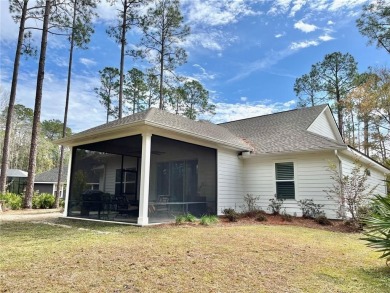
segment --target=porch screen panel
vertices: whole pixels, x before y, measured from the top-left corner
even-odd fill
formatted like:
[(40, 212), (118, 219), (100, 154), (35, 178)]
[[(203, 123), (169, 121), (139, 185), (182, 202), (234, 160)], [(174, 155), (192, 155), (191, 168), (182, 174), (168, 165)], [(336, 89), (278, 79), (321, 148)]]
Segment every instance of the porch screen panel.
[(136, 222), (139, 214), (139, 163), (141, 155), (141, 137), (137, 135), (128, 137), (78, 146), (73, 149), (68, 204), (68, 216), (110, 221), (127, 222)]
[(216, 150), (192, 144), (153, 135), (152, 140), (151, 170), (149, 204), (149, 222), (157, 222), (172, 221), (177, 215), (189, 213), (199, 217), (205, 214), (216, 214)]

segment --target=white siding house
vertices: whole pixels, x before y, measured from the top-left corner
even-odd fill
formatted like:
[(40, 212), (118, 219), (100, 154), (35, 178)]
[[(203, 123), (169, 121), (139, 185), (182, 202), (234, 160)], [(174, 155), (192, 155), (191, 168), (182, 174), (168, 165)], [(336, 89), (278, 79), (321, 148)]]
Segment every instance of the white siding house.
[[(133, 186), (133, 182), (124, 181), (118, 177), (117, 170), (136, 172), (136, 194), (132, 193), (133, 205), (138, 202), (136, 224), (144, 225), (161, 220), (155, 212), (161, 204), (157, 202), (161, 196), (165, 197), (164, 205), (169, 206), (169, 210), (197, 211), (201, 213), (212, 213), (221, 214), (224, 209), (229, 208), (240, 210), (244, 204), (244, 196), (248, 193), (259, 197), (258, 205), (266, 211), (272, 198), (276, 197), (284, 199), (282, 210), (289, 214), (300, 216), (301, 210), (298, 204), (300, 200), (311, 199), (317, 204), (323, 205), (323, 209), (328, 218), (336, 218), (337, 206), (333, 200), (329, 199), (326, 192), (333, 186), (329, 164), (335, 164), (342, 175), (348, 175), (353, 167), (354, 161), (358, 160), (364, 170), (370, 174), (368, 181), (370, 188), (375, 187), (375, 193), (383, 195), (387, 193), (385, 178), (390, 173), (388, 169), (346, 145), (338, 130), (335, 120), (328, 105), (322, 105), (218, 124), (191, 120), (186, 118), (153, 108), (85, 131), (60, 140), (61, 144), (72, 147), (73, 151), (72, 163), (74, 167), (68, 183), (67, 200), (65, 215), (72, 217), (94, 217), (117, 221), (129, 221), (117, 218), (119, 211), (105, 211), (106, 203), (93, 206), (93, 200), (85, 203), (80, 195), (80, 179), (75, 175), (78, 171), (99, 173), (97, 181), (101, 191), (105, 196), (111, 197), (123, 191), (117, 186)], [(87, 160), (88, 164), (83, 167), (82, 160)], [(98, 216), (92, 211), (98, 208)]]

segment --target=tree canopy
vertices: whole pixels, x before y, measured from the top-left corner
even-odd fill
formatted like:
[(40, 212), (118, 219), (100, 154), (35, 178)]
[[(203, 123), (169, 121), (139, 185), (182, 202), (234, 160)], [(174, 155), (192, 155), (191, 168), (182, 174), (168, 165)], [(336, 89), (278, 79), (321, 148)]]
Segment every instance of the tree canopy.
[(368, 38), (368, 44), (375, 44), (379, 48), (384, 48), (390, 54), (390, 2), (385, 0), (377, 0), (363, 6), (363, 10), (361, 14), (356, 23), (360, 33)]

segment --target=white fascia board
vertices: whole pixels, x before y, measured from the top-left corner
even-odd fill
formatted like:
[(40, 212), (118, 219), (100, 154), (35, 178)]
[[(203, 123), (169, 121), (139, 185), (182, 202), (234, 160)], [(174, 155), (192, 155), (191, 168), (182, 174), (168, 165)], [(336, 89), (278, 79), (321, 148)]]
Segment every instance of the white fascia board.
[(98, 142), (113, 139), (120, 138), (126, 136), (137, 135), (142, 133), (142, 130), (132, 131), (137, 126), (141, 126), (145, 125), (145, 121), (137, 122), (124, 125), (118, 126), (111, 128), (105, 128), (101, 130), (97, 130), (93, 132), (85, 134), (79, 133), (80, 134), (75, 134), (70, 137), (64, 138), (53, 142), (58, 145), (69, 146), (67, 147)]
[(329, 149), (315, 149), (311, 150), (291, 151), (280, 152), (266, 153), (250, 153), (252, 154), (248, 157), (266, 157), (282, 155), (290, 155), (288, 154), (294, 155), (307, 154), (311, 154), (327, 152), (333, 152), (336, 150), (345, 150), (347, 149), (346, 145), (345, 147), (340, 146), (339, 148)]
[(349, 157), (350, 158), (354, 159), (358, 158), (359, 161), (363, 162), (371, 167), (372, 167), (385, 174), (390, 174), (390, 170), (385, 167), (379, 163), (372, 159), (356, 151), (350, 147), (348, 147), (347, 150), (341, 151), (341, 153)]

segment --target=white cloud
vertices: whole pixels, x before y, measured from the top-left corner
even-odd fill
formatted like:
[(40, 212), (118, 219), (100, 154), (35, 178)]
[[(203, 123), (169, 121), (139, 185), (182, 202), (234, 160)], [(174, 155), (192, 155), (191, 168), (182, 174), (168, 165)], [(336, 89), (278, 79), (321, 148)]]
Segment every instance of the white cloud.
[(208, 73), (205, 68), (204, 68), (198, 64), (194, 64), (193, 67), (198, 68), (200, 71), (200, 73), (195, 73), (194, 76), (197, 79), (201, 81), (204, 80), (211, 80), (215, 79), (215, 74)]
[(234, 36), (229, 35), (221, 30), (215, 30), (207, 32), (195, 32), (191, 34), (183, 44), (186, 48), (197, 49), (199, 46), (203, 48), (214, 51), (222, 51), (229, 46), (238, 40), (238, 38)]
[(272, 1), (273, 3), (272, 7), (271, 7), (267, 13), (267, 14), (274, 15), (280, 14), (284, 14), (288, 12), (290, 6), (291, 0), (275, 0), (277, 1)]
[(328, 23), (326, 24), (331, 26), (335, 24), (332, 20), (330, 20), (327, 22)]
[(9, 6), (9, 1), (0, 1), (0, 27), (1, 43), (5, 42), (12, 41), (16, 43), (19, 31), (18, 24), (15, 23), (11, 17), (8, 6)]
[(320, 36), (319, 39), (324, 42), (329, 41), (335, 39), (335, 38), (327, 34)]
[(302, 7), (306, 4), (307, 0), (294, 0), (293, 3), (293, 7), (292, 7), (289, 15), (290, 17), (294, 17), (297, 12), (301, 10)]
[(220, 123), (237, 120), (259, 116), (289, 110), (295, 105), (295, 101), (292, 100), (287, 102), (281, 103), (269, 103), (265, 102), (249, 103), (216, 103), (216, 112), (215, 116), (211, 117), (206, 115), (206, 117), (210, 119), (214, 123)]
[(186, 11), (189, 22), (196, 25), (200, 24), (203, 26), (218, 26), (225, 25), (237, 22), (242, 16), (256, 15), (260, 13), (253, 10), (248, 1), (242, 0), (233, 0), (235, 1), (227, 0), (214, 1), (212, 0), (186, 0), (182, 1)]
[(294, 24), (294, 28), (295, 28), (304, 32), (307, 33), (315, 31), (318, 27), (312, 24), (305, 23), (301, 20)]
[[(93, 89), (100, 84), (98, 79), (91, 75), (81, 74), (73, 74), (70, 96), (68, 119), (68, 126), (75, 132), (79, 132), (86, 129), (105, 123), (105, 111), (98, 101), (98, 99), (95, 95)], [(66, 90), (66, 79), (58, 78), (57, 74), (47, 71), (44, 79), (42, 101), (41, 120), (56, 119), (63, 120)], [(16, 103), (22, 104), (30, 108), (34, 108), (34, 101), (31, 97), (35, 95), (36, 81), (36, 74), (29, 72), (19, 72), (18, 93)], [(10, 82), (2, 79), (1, 83), (7, 91), (10, 87)]]
[(91, 66), (93, 66), (97, 64), (97, 62), (92, 59), (85, 58), (81, 58), (80, 57), (79, 62), (82, 64), (88, 67)]
[(248, 98), (246, 97), (240, 97), (240, 101), (245, 102), (246, 102)]
[(314, 40), (310, 40), (308, 41), (294, 42), (290, 44), (289, 48), (292, 50), (297, 50), (313, 46), (318, 46), (319, 44), (319, 42)]
[(279, 33), (275, 35), (275, 38), (280, 38), (286, 35), (286, 33), (284, 32), (280, 33)]
[(351, 9), (364, 4), (368, 1), (366, 0), (333, 0), (332, 4), (329, 6), (329, 10), (332, 11), (337, 11), (341, 9), (346, 8)]

